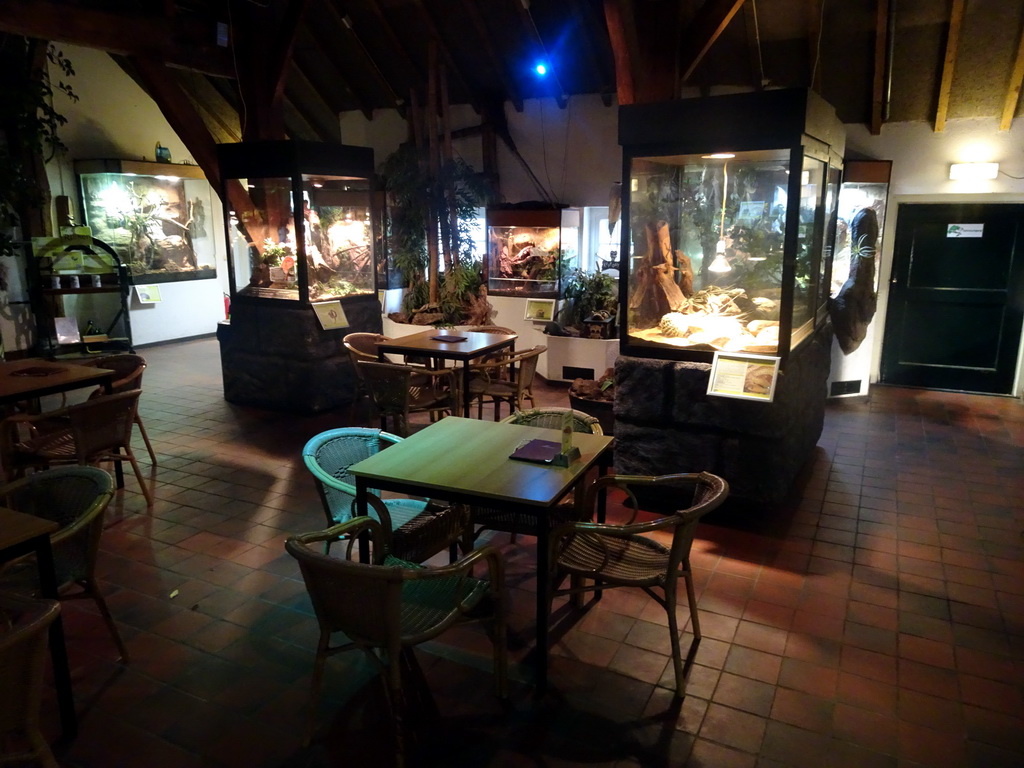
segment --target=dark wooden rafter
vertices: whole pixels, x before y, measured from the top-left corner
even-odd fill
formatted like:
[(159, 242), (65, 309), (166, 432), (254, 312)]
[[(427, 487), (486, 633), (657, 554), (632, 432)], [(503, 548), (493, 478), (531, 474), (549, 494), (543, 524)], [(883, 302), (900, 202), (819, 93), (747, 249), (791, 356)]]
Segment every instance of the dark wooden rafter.
[(295, 51), (296, 61), (324, 100), (336, 114), (347, 110), (346, 103), (355, 103), (358, 109), (368, 119), (372, 119), (373, 107), (366, 99), (359, 95), (351, 83), (349, 76), (342, 73), (329, 53), (337, 44), (337, 37), (332, 37), (327, 24), (306, 24), (301, 28)]
[(572, 14), (579, 24), (579, 47), (583, 52), (588, 68), (595, 73), (597, 81), (601, 84), (600, 95), (605, 106), (611, 106), (611, 97), (614, 87), (614, 77), (603, 64), (594, 40), (604, 31), (602, 26), (600, 33), (589, 5), (578, 0), (569, 0)]
[(294, 98), (287, 92), (282, 99), (280, 105), (282, 121), (284, 126), (286, 137), (291, 140), (298, 140), (315, 142), (322, 140), (316, 128), (310, 121), (305, 112), (299, 109)]
[(890, 3), (896, 0), (876, 0), (875, 30), (873, 56), (872, 96), (869, 129), (872, 135), (879, 135), (885, 118), (887, 96), (886, 91), (887, 63), (891, 31), (889, 27)]
[(468, 96), (469, 102), (476, 113), (480, 114), (482, 110), (480, 98), (463, 73), (441, 33), (431, 13), (422, 0), (413, 0), (413, 4), (419, 9), (426, 26), (430, 41), (436, 44), (438, 53), (442, 57), (447, 68), (463, 90)]
[[(342, 15), (332, 3), (323, 3), (324, 13), (330, 18), (332, 25), (342, 30), (344, 35), (350, 40), (352, 49), (359, 52), (367, 69), (371, 72), (372, 78), (391, 104), (401, 112), (405, 107), (404, 99), (398, 93), (382, 72), (378, 64), (364, 43), (355, 27), (350, 15)], [(332, 45), (337, 45), (338, 41), (325, 39), (323, 35), (328, 25), (314, 25), (320, 30), (320, 44), (329, 51)], [(367, 99), (360, 97), (358, 100), (361, 105), (360, 109), (368, 120), (373, 118), (373, 108)]]
[(234, 76), (234, 69), (229, 50), (216, 46), (214, 25), (210, 23), (178, 14), (169, 18), (158, 9), (150, 15), (127, 15), (49, 0), (4, 0), (0, 20), (0, 31), (41, 39), (73, 44), (128, 56), (136, 55), (153, 56), (169, 66), (190, 69), (217, 76)]
[(229, 0), (231, 11), (231, 43), (235, 51), (239, 92), (243, 103), (242, 114), (243, 140), (284, 139), (285, 129), (281, 102), (283, 98), (288, 62), (291, 58), (298, 27), (310, 0), (272, 0), (260, 5), (243, 0)]
[(1003, 131), (1009, 130), (1019, 102), (1024, 81), (1024, 31), (1023, 29), (1018, 43), (1014, 66), (1011, 73), (998, 130)]
[(964, 16), (965, 0), (952, 0), (942, 72), (934, 125), (934, 132), (943, 132), (947, 116), (952, 88), (954, 70), (958, 53), (959, 41)]
[(688, 81), (705, 56), (724, 31), (743, 4), (745, 0), (708, 0), (701, 7), (691, 23), (687, 27), (678, 48), (682, 57), (679, 63), (680, 79), (682, 83)]
[(615, 64), (617, 101), (621, 105), (636, 103), (636, 84), (640, 62), (638, 39), (632, 8), (632, 0), (603, 0), (604, 13)]
[(821, 94), (821, 44), (823, 28), (823, 14), (825, 0), (806, 0), (805, 10), (807, 25), (808, 87), (816, 92)]
[(743, 4), (743, 17), (746, 36), (746, 43), (751, 86), (756, 90), (762, 90), (768, 83), (768, 79), (764, 70), (763, 55), (761, 47), (759, 23), (757, 12), (756, 0)]
[[(529, 0), (511, 0), (517, 9), (524, 29), (542, 54), (545, 60), (549, 59), (549, 52), (529, 9)], [(559, 108), (565, 109), (568, 103), (568, 96), (554, 66), (551, 70), (547, 76), (553, 80), (555, 85), (555, 98)]]
[(416, 84), (417, 89), (426, 82), (426, 76), (422, 68), (412, 59), (403, 43), (398, 36), (393, 26), (384, 14), (376, 0), (368, 0), (367, 7), (374, 17), (374, 24), (378, 32), (384, 35), (387, 41), (391, 55), (401, 62), (408, 74), (409, 81)]
[(308, 78), (305, 71), (298, 61), (293, 59), (288, 69), (288, 84), (286, 88), (286, 96), (313, 129), (318, 141), (340, 143), (340, 127), (338, 115), (323, 98), (319, 91)]
[(506, 90), (506, 98), (510, 101), (517, 112), (523, 112), (524, 104), (520, 90), (513, 77), (510, 76), (500, 56), (493, 45), (493, 37), (478, 7), (476, 0), (462, 0), (462, 6), (467, 17), (472, 24), (478, 36), (481, 48), (487, 56), (492, 67), (498, 75)]

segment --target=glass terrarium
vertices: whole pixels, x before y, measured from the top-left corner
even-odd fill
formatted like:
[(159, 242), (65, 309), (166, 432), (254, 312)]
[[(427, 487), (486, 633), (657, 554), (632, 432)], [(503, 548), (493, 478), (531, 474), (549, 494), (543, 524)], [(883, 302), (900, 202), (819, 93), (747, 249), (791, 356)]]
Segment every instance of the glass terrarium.
[[(835, 255), (832, 270), (830, 296), (835, 298), (846, 281), (855, 278), (850, 266), (853, 254), (870, 252), (872, 259), (871, 270), (872, 274), (871, 287), (876, 294), (878, 287), (877, 254), (881, 252), (881, 237), (884, 230), (885, 214), (891, 170), (891, 161), (856, 160), (847, 161), (838, 201), (838, 223), (835, 244)], [(854, 223), (872, 214), (877, 224), (877, 235), (874, 242), (865, 242), (857, 234), (859, 229)]]
[(374, 259), (377, 224), (372, 191), (373, 155), (369, 148), (296, 142), (251, 142), (218, 146), (227, 212), (231, 296), (306, 302), (316, 302), (375, 293)]
[(74, 165), (79, 181), (84, 222), (90, 227), (95, 237), (111, 245), (136, 282), (151, 283), (216, 278), (216, 258), (213, 211), (213, 190), (199, 167), (191, 165), (109, 159), (75, 161)]
[(621, 301), (626, 313), (621, 332), (623, 354), (708, 361), (716, 350), (785, 356), (828, 319), (826, 310), (844, 133), (831, 108), (809, 91), (787, 90), (625, 107), (620, 110), (620, 135), (624, 155), (623, 258)]
[(558, 298), (561, 289), (560, 278), (573, 264), (578, 256), (580, 231), (579, 209), (551, 208), (538, 209), (510, 206), (488, 208), (486, 212), (487, 244), (486, 268), (488, 292), (497, 295)]

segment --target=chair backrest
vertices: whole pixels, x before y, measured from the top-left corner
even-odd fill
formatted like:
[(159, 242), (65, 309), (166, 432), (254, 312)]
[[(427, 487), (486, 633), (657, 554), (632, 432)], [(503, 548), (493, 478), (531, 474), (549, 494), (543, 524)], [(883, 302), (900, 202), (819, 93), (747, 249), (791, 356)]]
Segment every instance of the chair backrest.
[(336, 537), (327, 535), (331, 530), (291, 537), (286, 542), (286, 550), (298, 561), (305, 585), (321, 628), (331, 632), (343, 632), (349, 639), (381, 647), (397, 647), (400, 637), (400, 614), (402, 587), (404, 576), (400, 561), (389, 559), (380, 543), (384, 540), (383, 528), (373, 519), (366, 519), (355, 530), (370, 531), (376, 563), (366, 564), (351, 560), (353, 536), (349, 538), (346, 547), (334, 547), (335, 552), (344, 551), (346, 559), (318, 553), (311, 545), (325, 541), (337, 541)]
[(363, 332), (350, 333), (343, 337), (342, 342), (351, 355), (356, 358), (374, 361), (378, 359), (377, 346), (380, 342), (387, 341), (388, 337), (380, 334)]
[(397, 414), (407, 417), (409, 407), (411, 380), (412, 376), (420, 372), (410, 366), (373, 361), (360, 361), (358, 365), (363, 379), (378, 410), (384, 414)]
[(90, 464), (96, 457), (130, 445), (134, 422), (141, 390), (134, 389), (94, 398), (66, 410), (74, 437), (79, 463)]
[[(110, 369), (115, 371), (115, 378), (110, 389), (115, 393), (135, 389), (141, 389), (143, 373), (146, 367), (146, 361), (141, 355), (130, 353), (122, 353), (89, 360), (88, 364), (93, 367)], [(102, 388), (98, 388), (89, 396), (93, 398), (105, 394)]]
[(531, 387), (538, 367), (539, 357), (546, 349), (546, 345), (537, 345), (533, 349), (516, 355), (507, 361), (516, 365), (516, 383), (519, 396)]
[(329, 523), (339, 523), (349, 519), (353, 513), (351, 507), (356, 491), (354, 480), (348, 472), (350, 466), (378, 452), (389, 445), (402, 441), (402, 437), (376, 429), (357, 427), (346, 427), (326, 431), (313, 436), (303, 448), (303, 461), (314, 477)]
[(510, 423), (544, 428), (561, 429), (566, 412), (572, 415), (572, 431), (600, 435), (604, 434), (598, 419), (581, 411), (562, 407), (548, 407), (515, 412), (501, 421), (505, 423)]
[(96, 467), (84, 466), (66, 466), (42, 470), (0, 488), (0, 503), (11, 509), (56, 522), (60, 527), (51, 537), (56, 575), (58, 584), (64, 584), (82, 579), (92, 578), (102, 532), (104, 513), (114, 494), (114, 481), (108, 473)]
[(483, 325), (481, 326), (469, 326), (466, 330), (473, 332), (509, 335), (516, 335), (515, 331), (506, 327), (491, 325)]
[(0, 691), (0, 741), (11, 732), (33, 729), (37, 724), (46, 664), (47, 629), (60, 612), (59, 603), (51, 600), (31, 600), (8, 594), (0, 594)]
[(683, 473), (655, 476), (640, 476), (608, 475), (598, 478), (587, 490), (586, 509), (594, 509), (596, 494), (611, 485), (626, 491), (633, 512), (629, 525), (636, 521), (637, 513), (645, 507), (645, 498), (665, 498), (676, 499), (680, 494), (689, 496), (684, 507), (675, 506), (675, 511), (649, 523), (639, 523), (645, 533), (672, 528), (672, 539), (670, 558), (670, 569), (687, 560), (698, 523), (702, 517), (720, 506), (728, 496), (729, 486), (723, 478), (708, 472), (696, 473)]

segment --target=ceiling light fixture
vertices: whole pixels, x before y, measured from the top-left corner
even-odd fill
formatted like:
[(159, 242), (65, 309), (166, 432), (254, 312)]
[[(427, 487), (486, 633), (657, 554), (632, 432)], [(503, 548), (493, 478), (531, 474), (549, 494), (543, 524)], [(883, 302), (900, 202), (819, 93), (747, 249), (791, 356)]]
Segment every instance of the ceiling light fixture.
[(966, 163), (954, 163), (950, 165), (949, 174), (949, 179), (955, 181), (968, 181), (991, 180), (995, 179), (998, 174), (998, 163), (990, 162), (970, 162)]

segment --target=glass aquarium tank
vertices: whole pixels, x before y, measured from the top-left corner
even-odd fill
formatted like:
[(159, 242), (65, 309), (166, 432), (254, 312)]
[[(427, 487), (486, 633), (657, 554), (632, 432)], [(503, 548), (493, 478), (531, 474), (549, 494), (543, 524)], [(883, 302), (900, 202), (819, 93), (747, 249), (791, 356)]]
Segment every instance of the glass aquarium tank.
[(296, 142), (249, 142), (218, 147), (225, 191), (229, 252), (229, 273), (232, 297), (308, 302), (319, 302), (375, 293), (376, 277), (374, 254), (379, 229), (372, 184), (373, 154), (369, 148)]
[[(838, 221), (835, 245), (835, 255), (832, 270), (830, 292), (832, 298), (836, 298), (847, 279), (855, 279), (852, 260), (853, 255), (870, 251), (872, 259), (870, 284), (874, 292), (878, 292), (877, 254), (881, 253), (881, 247), (892, 161), (862, 160), (847, 161), (838, 200)], [(877, 235), (874, 242), (853, 242), (857, 229), (855, 222), (859, 217), (870, 216), (869, 209), (877, 223)]]
[(487, 208), (486, 215), (487, 247), (486, 270), (488, 292), (495, 295), (556, 298), (560, 296), (562, 276), (574, 266), (579, 253), (580, 213), (578, 209), (564, 208), (530, 208), (514, 205)]
[(84, 221), (96, 237), (112, 247), (126, 266), (134, 281), (151, 283), (216, 278), (216, 264), (213, 209), (213, 190), (198, 166), (144, 161), (99, 159), (75, 161), (74, 166), (79, 183)]
[(624, 172), (621, 302), (626, 314), (620, 333), (623, 354), (710, 362), (715, 351), (744, 352), (784, 357), (825, 323), (844, 136), (842, 126), (829, 106), (808, 90), (782, 90), (623, 107), (620, 111), (620, 140), (623, 146)]

